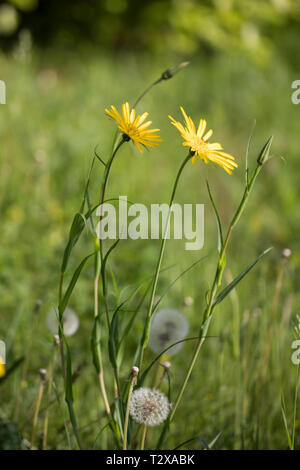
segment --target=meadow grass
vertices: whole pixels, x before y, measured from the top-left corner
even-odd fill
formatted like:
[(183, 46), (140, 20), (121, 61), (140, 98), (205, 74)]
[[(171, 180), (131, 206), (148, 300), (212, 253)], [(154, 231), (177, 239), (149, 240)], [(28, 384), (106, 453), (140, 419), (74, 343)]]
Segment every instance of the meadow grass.
[[(189, 319), (192, 336), (197, 335), (201, 324), (205, 297), (213, 278), (217, 255), (217, 230), (205, 182), (208, 178), (223, 223), (226, 227), (243, 193), (245, 150), (254, 119), (256, 123), (248, 164), (254, 168), (259, 151), (271, 133), (275, 136), (271, 159), (264, 168), (246, 210), (247, 214), (233, 235), (227, 257), (229, 268), (224, 275), (227, 283), (271, 244), (274, 251), (260, 263), (216, 311), (211, 330), (176, 414), (176, 421), (168, 440), (168, 447), (172, 448), (197, 435), (203, 439), (193, 441), (186, 447), (201, 448), (223, 431), (214, 447), (223, 449), (286, 448), (288, 444), (282, 417), (281, 397), (284, 393), (288, 427), (292, 428), (293, 406), (297, 369), (290, 361), (293, 330), (299, 295), (297, 289), (299, 259), (296, 234), (299, 227), (297, 166), (298, 151), (297, 132), (299, 110), (290, 101), (290, 84), (294, 78), (285, 67), (275, 72), (273, 65), (259, 71), (237, 58), (220, 57), (207, 63), (196, 60), (187, 69), (171, 80), (160, 84), (145, 98), (139, 109), (148, 110), (156, 127), (160, 127), (164, 140), (160, 147), (140, 156), (131, 143), (120, 149), (110, 180), (108, 197), (126, 194), (130, 200), (147, 204), (167, 202), (177, 170), (185, 155), (180, 139), (169, 123), (167, 113), (179, 119), (179, 104), (192, 116), (206, 118), (227, 150), (236, 157), (240, 167), (230, 177), (220, 168), (202, 164), (187, 167), (178, 187), (176, 198), (180, 201), (205, 203), (205, 245), (201, 253), (184, 251), (183, 241), (168, 241), (162, 267), (173, 266), (160, 275), (157, 292), (162, 293), (182, 271), (202, 256), (209, 258), (180, 279), (163, 301), (162, 306), (181, 309)], [(147, 57), (138, 59), (131, 56), (113, 59), (102, 56), (87, 55), (80, 60), (72, 56), (67, 60), (36, 57), (0, 59), (7, 88), (7, 105), (0, 107), (1, 165), (0, 192), (2, 227), (0, 254), (1, 266), (1, 315), (0, 338), (6, 340), (9, 364), (25, 355), (23, 363), (1, 384), (1, 419), (14, 420), (20, 436), (30, 441), (36, 402), (40, 384), (39, 368), (48, 368), (53, 352), (52, 337), (45, 323), (48, 311), (56, 305), (60, 263), (73, 215), (80, 204), (87, 174), (95, 148), (104, 159), (108, 155), (114, 130), (111, 121), (105, 117), (103, 108), (129, 100), (132, 104), (141, 91), (166, 68), (165, 58), (154, 64)], [(107, 428), (101, 432), (107, 421), (91, 359), (90, 336), (93, 318), (93, 260), (87, 264), (71, 297), (70, 305), (80, 317), (80, 329), (68, 342), (72, 352), (73, 369), (79, 373), (73, 385), (75, 409), (84, 448), (112, 448), (115, 444)], [(108, 273), (109, 291), (114, 292), (113, 275), (118, 278), (118, 297), (122, 299), (140, 282), (154, 273), (159, 241), (135, 241), (125, 240), (112, 254)], [(64, 401), (61, 368), (57, 361), (49, 410), (48, 448), (65, 448), (76, 446)], [(184, 378), (195, 345), (187, 342), (181, 352), (172, 358), (171, 375), (171, 397), (173, 401)], [(126, 358), (121, 370), (122, 381), (128, 379), (138, 339), (142, 333), (146, 312), (143, 308), (134, 324), (134, 333), (126, 343)], [(91, 238), (84, 233), (74, 252), (66, 276), (68, 281), (79, 262), (94, 249)], [(41, 441), (46, 402), (41, 402), (35, 442)], [(101, 166), (97, 161), (91, 182), (91, 189), (97, 192), (101, 183)], [(281, 254), (285, 247), (291, 248), (293, 255), (286, 263)], [(107, 374), (107, 388), (112, 396), (113, 384), (111, 374)], [(155, 356), (146, 349), (144, 361), (148, 365)], [(154, 428), (148, 436), (155, 443), (160, 431)], [(188, 295), (195, 299), (192, 306), (184, 306), (184, 300)], [(106, 353), (103, 357), (103, 369), (110, 370), (109, 361)], [(37, 299), (43, 300), (38, 313), (34, 313)], [(295, 447), (300, 445), (297, 435), (298, 421), (296, 417)], [(16, 416), (17, 395), (21, 397)]]

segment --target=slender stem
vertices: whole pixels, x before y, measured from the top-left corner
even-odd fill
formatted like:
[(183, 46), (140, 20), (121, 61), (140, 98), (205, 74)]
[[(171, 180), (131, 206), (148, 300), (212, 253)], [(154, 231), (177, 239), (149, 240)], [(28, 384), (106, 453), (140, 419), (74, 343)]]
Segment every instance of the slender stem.
[[(60, 347), (61, 361), (63, 374), (64, 384), (66, 384), (66, 368), (65, 361), (64, 344), (63, 335), (60, 327), (58, 332), (59, 336), (60, 343)], [(60, 276), (59, 289), (58, 300), (58, 304), (60, 305), (62, 298), (62, 293), (64, 277), (64, 273), (62, 272)], [(62, 318), (60, 318), (61, 322)]]
[(126, 408), (125, 418), (124, 427), (123, 449), (123, 450), (127, 450), (127, 437), (128, 431), (129, 413), (129, 408), (131, 396), (132, 394), (133, 386), (132, 382), (131, 382), (129, 390)]
[(296, 424), (297, 408), (298, 390), (299, 381), (300, 373), (300, 365), (298, 365), (297, 372), (295, 390), (294, 401), (293, 420), (292, 442), (292, 450), (296, 449), (295, 448), (295, 436)]
[[(42, 446), (43, 450), (47, 450), (48, 425), (49, 419), (49, 412), (50, 398), (53, 380), (55, 362), (57, 353), (57, 347), (58, 345), (55, 338), (54, 348), (48, 369), (49, 371), (46, 401), (46, 405), (44, 421), (43, 438), (43, 444)], [(58, 342), (59, 341), (58, 337), (56, 337)]]
[(146, 88), (139, 97), (136, 101), (133, 106), (133, 108), (136, 108), (139, 103), (142, 99), (155, 85), (160, 83), (163, 79), (161, 76), (159, 79), (155, 81)]
[(99, 381), (102, 394), (105, 406), (106, 412), (108, 416), (111, 416), (111, 412), (107, 396), (104, 380), (104, 376), (103, 371), (102, 360), (101, 363), (101, 371), (99, 374)]
[[(106, 272), (105, 268), (100, 270), (100, 263), (103, 267), (103, 245), (99, 240), (99, 251), (96, 255), (96, 265), (95, 286), (95, 303), (97, 298), (97, 311), (98, 309), (98, 298), (99, 278), (101, 272), (102, 287), (105, 309), (106, 320), (108, 329), (109, 330), (110, 325), (109, 314), (109, 310), (107, 296), (106, 276)], [(128, 140), (127, 136), (123, 135), (120, 141), (112, 151), (111, 157), (107, 166), (106, 165), (104, 180), (100, 200), (100, 205), (104, 204), (106, 189), (113, 161), (118, 151), (122, 144)], [(136, 108), (142, 99), (155, 85), (159, 83), (163, 80), (163, 75), (161, 77), (148, 86), (137, 99), (132, 108)], [(99, 375), (99, 379), (103, 397), (106, 404), (106, 411), (110, 410), (109, 407), (105, 389), (104, 380), (103, 369)], [(101, 357), (100, 344), (98, 350), (99, 364), (103, 363), (102, 362)]]
[[(60, 323), (59, 328), (59, 337), (60, 345), (61, 361), (63, 373), (64, 383), (65, 398), (68, 408), (69, 415), (75, 437), (78, 445), (80, 449), (82, 449), (82, 445), (79, 433), (78, 428), (76, 417), (72, 401), (67, 398), (68, 394), (67, 389), (67, 379), (65, 361), (64, 344), (65, 338), (63, 332), (63, 326), (62, 322), (63, 312), (59, 312), (59, 319)], [(60, 279), (59, 290), (59, 295), (58, 304), (61, 305), (62, 295), (62, 289), (63, 285), (64, 273), (61, 273)], [(72, 391), (72, 382), (70, 385)]]
[(133, 389), (136, 384), (137, 380), (138, 371), (139, 371), (137, 367), (133, 367), (132, 370), (131, 377), (130, 386), (128, 394), (126, 409), (124, 427), (123, 448), (123, 450), (127, 450), (127, 436), (128, 432), (129, 414), (130, 402)]
[[(105, 384), (104, 379), (103, 366), (102, 355), (101, 351), (100, 342), (98, 342), (96, 346), (97, 348), (97, 354), (99, 366), (99, 371), (98, 375), (100, 387), (104, 402), (106, 411), (108, 417), (111, 417), (111, 413), (109, 404), (107, 396)], [(95, 321), (98, 321), (99, 317), (98, 302), (98, 284), (99, 276), (97, 273), (95, 278), (94, 285), (94, 315)]]
[[(101, 240), (97, 238), (96, 247), (97, 249), (95, 261), (94, 293), (94, 321), (99, 322), (99, 279), (101, 274), (103, 294), (104, 298), (106, 318), (108, 330), (110, 325), (109, 318), (109, 312), (107, 298), (105, 275), (105, 270), (100, 268), (103, 264), (103, 248)], [(104, 374), (102, 357), (100, 339), (92, 346), (95, 348), (94, 353), (95, 357), (97, 357), (97, 363), (96, 368), (98, 375), (100, 388), (104, 403), (107, 415), (111, 418), (111, 412), (107, 395), (104, 378)], [(108, 164), (106, 167), (102, 189), (100, 197), (100, 207), (104, 202), (106, 189), (111, 168), (117, 152), (121, 146), (126, 141), (124, 135), (113, 151)]]
[(194, 354), (191, 361), (189, 368), (182, 385), (175, 403), (173, 407), (169, 417), (169, 421), (171, 422), (174, 416), (180, 401), (182, 397), (188, 382), (194, 366), (201, 348), (205, 340), (205, 337), (204, 337), (199, 341)]
[(147, 427), (144, 423), (143, 428), (143, 430), (141, 444), (141, 449), (139, 450), (144, 450), (146, 437), (147, 429)]
[[(124, 136), (122, 138), (115, 148), (109, 161), (105, 171), (104, 180), (101, 193), (99, 205), (102, 206), (104, 202), (106, 189), (113, 161), (119, 149), (123, 144), (126, 140)], [(101, 270), (102, 287), (104, 300), (107, 325), (109, 330), (109, 311), (107, 298), (106, 279), (106, 274), (105, 270)], [(99, 239), (99, 246), (100, 260), (98, 256), (96, 263), (96, 270), (99, 270), (99, 273), (97, 279), (99, 279), (100, 269), (100, 261), (102, 266), (103, 261), (104, 257), (103, 252), (103, 244)]]
[(234, 227), (237, 223), (244, 210), (247, 201), (257, 176), (261, 170), (262, 166), (258, 164), (256, 168), (249, 184), (246, 188), (240, 204), (229, 226), (226, 237), (219, 256), (217, 267), (213, 283), (210, 292), (208, 304), (204, 314), (203, 322), (201, 326), (199, 340), (186, 375), (177, 397), (168, 421), (170, 423), (174, 417), (174, 415), (183, 395), (201, 348), (206, 338), (214, 306), (214, 300), (219, 286), (221, 282), (222, 276), (225, 266), (225, 256), (231, 234)]
[(33, 420), (32, 430), (31, 441), (30, 449), (33, 451), (35, 438), (36, 428), (39, 412), (44, 389), (45, 387), (45, 370), (42, 376), (42, 374), (41, 373), (39, 389), (36, 401), (35, 410)]
[(187, 163), (192, 157), (190, 152), (181, 165), (178, 171), (174, 184), (170, 200), (169, 206), (169, 210), (166, 223), (164, 230), (157, 262), (155, 274), (152, 286), (149, 305), (146, 318), (145, 326), (141, 342), (138, 363), (140, 369), (143, 361), (144, 351), (146, 347), (148, 342), (149, 334), (151, 319), (153, 312), (153, 306), (157, 285), (162, 262), (162, 260), (166, 243), (166, 237), (169, 225), (170, 216), (175, 195), (179, 180), (183, 170)]

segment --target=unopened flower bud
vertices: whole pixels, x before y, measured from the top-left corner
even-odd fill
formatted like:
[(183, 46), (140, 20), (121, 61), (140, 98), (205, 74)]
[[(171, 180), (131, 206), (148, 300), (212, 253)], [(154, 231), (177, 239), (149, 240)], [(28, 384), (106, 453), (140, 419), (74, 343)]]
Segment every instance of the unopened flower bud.
[(46, 378), (47, 370), (43, 368), (40, 368), (39, 371), (41, 381), (44, 385), (46, 382)]
[(183, 62), (177, 66), (172, 67), (163, 72), (161, 78), (162, 80), (166, 80), (171, 78), (179, 72), (189, 64), (189, 62)]
[(58, 335), (54, 335), (53, 340), (54, 347), (58, 347), (60, 342), (59, 337)]
[(137, 377), (137, 376), (139, 372), (139, 368), (135, 366), (133, 366), (132, 368), (131, 375), (132, 373), (132, 377)]
[(291, 256), (292, 252), (289, 248), (285, 248), (282, 252), (283, 259), (284, 258), (289, 258)]
[(33, 312), (36, 316), (39, 312), (43, 302), (41, 301), (43, 300), (37, 299), (33, 310)]
[(170, 369), (171, 365), (171, 362), (167, 361), (165, 361), (162, 365), (164, 368), (166, 372)]
[(271, 136), (266, 143), (262, 149), (258, 157), (257, 161), (258, 165), (263, 165), (268, 159), (271, 146), (273, 140), (273, 136)]
[(137, 377), (139, 372), (139, 368), (135, 366), (133, 366), (131, 372), (131, 378), (133, 386), (135, 386), (137, 383)]

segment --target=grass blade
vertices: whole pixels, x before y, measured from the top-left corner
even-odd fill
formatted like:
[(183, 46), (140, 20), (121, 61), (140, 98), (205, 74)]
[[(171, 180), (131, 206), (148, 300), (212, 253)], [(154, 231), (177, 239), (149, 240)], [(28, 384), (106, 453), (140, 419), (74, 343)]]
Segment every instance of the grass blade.
[(61, 320), (64, 311), (68, 303), (70, 297), (77, 282), (83, 268), (88, 259), (96, 253), (92, 253), (84, 258), (76, 269), (74, 273), (66, 291), (62, 298), (62, 299), (59, 305), (59, 312), (60, 318)]
[(152, 311), (152, 315), (154, 313), (160, 303), (167, 294), (171, 289), (176, 282), (184, 275), (188, 272), (199, 263), (204, 260), (208, 256), (205, 256), (195, 262), (187, 268), (182, 272), (180, 273), (178, 277), (176, 277), (174, 281), (173, 281), (162, 295), (154, 306)]
[(196, 440), (200, 441), (203, 445), (205, 449), (206, 450), (210, 450), (209, 444), (200, 436), (196, 436), (194, 437), (189, 439), (180, 444), (173, 449), (173, 450), (177, 450), (186, 445)]
[(11, 364), (9, 368), (7, 368), (4, 376), (0, 378), (0, 386), (14, 371), (15, 370), (21, 365), (25, 358), (24, 356), (16, 360)]
[(283, 394), (281, 396), (281, 409), (284, 425), (287, 437), (289, 449), (291, 450), (293, 449), (292, 442), (288, 427), (286, 412), (285, 402)]
[(223, 300), (235, 287), (246, 275), (258, 262), (263, 257), (268, 253), (269, 253), (272, 248), (273, 247), (271, 247), (267, 249), (257, 257), (255, 261), (254, 261), (243, 271), (229, 284), (228, 284), (226, 288), (224, 288), (214, 301), (213, 306), (215, 306)]
[(151, 369), (154, 365), (159, 359), (162, 355), (166, 353), (169, 349), (176, 345), (187, 341), (198, 340), (199, 340), (199, 336), (195, 337), (186, 338), (182, 340), (176, 342), (166, 348), (159, 354), (155, 357), (155, 358), (145, 370), (143, 374), (140, 377), (138, 381), (138, 386), (141, 387)]

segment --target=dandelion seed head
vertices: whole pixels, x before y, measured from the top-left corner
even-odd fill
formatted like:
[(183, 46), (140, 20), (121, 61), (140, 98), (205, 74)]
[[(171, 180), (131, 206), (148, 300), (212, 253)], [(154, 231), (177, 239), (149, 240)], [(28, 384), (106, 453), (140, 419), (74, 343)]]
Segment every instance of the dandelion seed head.
[(129, 409), (130, 415), (137, 423), (146, 425), (147, 426), (157, 426), (167, 419), (171, 406), (165, 394), (164, 395), (160, 390), (143, 387), (138, 389), (133, 392), (130, 400)]
[[(63, 328), (65, 336), (71, 336), (75, 334), (79, 327), (79, 321), (78, 317), (75, 313), (71, 308), (67, 307), (63, 315)], [(55, 309), (51, 309), (47, 315), (46, 324), (49, 329), (53, 334), (57, 333), (59, 325), (58, 323), (56, 311)]]
[[(168, 347), (175, 343), (184, 339), (189, 331), (189, 324), (185, 316), (175, 309), (162, 309), (156, 313), (151, 323), (149, 340), (148, 345), (151, 350), (155, 353), (158, 354)], [(172, 355), (176, 354), (182, 347), (182, 342), (169, 349), (166, 353)]]

